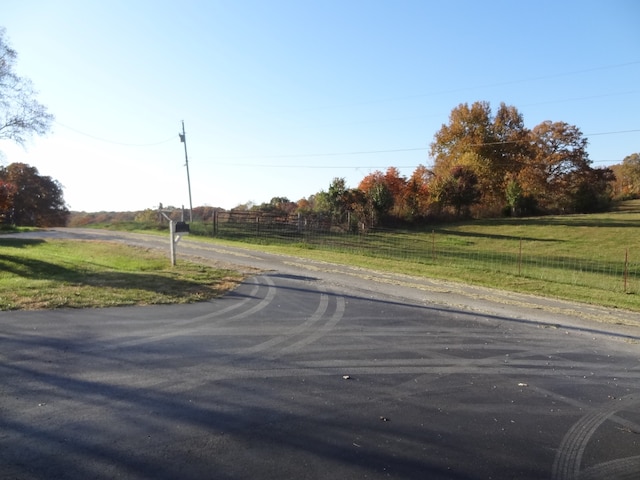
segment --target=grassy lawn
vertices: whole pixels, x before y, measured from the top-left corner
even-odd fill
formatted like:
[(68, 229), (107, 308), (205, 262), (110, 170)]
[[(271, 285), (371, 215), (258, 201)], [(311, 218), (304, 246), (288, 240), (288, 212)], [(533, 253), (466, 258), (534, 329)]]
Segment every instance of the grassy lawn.
[(0, 237), (0, 310), (26, 310), (59, 308), (63, 307), (72, 308), (187, 303), (217, 297), (237, 285), (241, 278), (238, 273), (180, 261), (176, 267), (171, 267), (165, 254), (155, 251), (112, 243), (51, 240), (34, 240)]
[[(282, 235), (260, 235), (241, 243), (243, 247), (380, 270), (454, 281), (577, 301), (640, 312), (640, 201), (629, 201), (614, 211), (600, 214), (480, 220), (450, 224), (437, 224), (416, 229), (378, 231), (364, 235), (346, 234), (305, 236), (282, 241)], [(237, 245), (241, 242), (228, 242)]]
[[(226, 244), (371, 269), (473, 284), (636, 311), (640, 308), (640, 200), (622, 203), (615, 211), (600, 214), (523, 218), (506, 218), (424, 226), (420, 229), (384, 230), (362, 234), (302, 233), (262, 230), (253, 234), (243, 227), (243, 241), (191, 236), (190, 240)], [(240, 279), (240, 274), (182, 262), (175, 268), (170, 268), (164, 253), (99, 242), (37, 241), (4, 238), (0, 237), (0, 310), (20, 309), (185, 303), (217, 296), (233, 287)], [(156, 230), (137, 229), (135, 223), (122, 225), (125, 230), (167, 235)]]

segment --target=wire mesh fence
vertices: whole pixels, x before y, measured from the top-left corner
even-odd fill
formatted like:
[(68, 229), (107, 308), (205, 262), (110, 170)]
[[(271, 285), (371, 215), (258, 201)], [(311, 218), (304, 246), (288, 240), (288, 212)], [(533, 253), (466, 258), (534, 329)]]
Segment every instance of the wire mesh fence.
[(454, 231), (446, 228), (420, 231), (376, 228), (363, 229), (356, 225), (334, 225), (327, 218), (257, 214), (251, 212), (219, 212), (211, 222), (196, 222), (192, 224), (192, 233), (224, 239), (261, 244), (286, 244), (375, 257), (408, 261), (434, 267), (501, 274), (524, 279), (570, 285), (623, 293), (640, 293), (640, 262), (631, 260), (633, 251), (623, 247), (614, 252), (604, 251), (595, 247), (589, 257), (574, 255), (569, 252), (561, 255), (549, 254), (545, 240), (512, 237), (496, 239), (485, 238), (478, 242), (470, 238), (468, 233)]

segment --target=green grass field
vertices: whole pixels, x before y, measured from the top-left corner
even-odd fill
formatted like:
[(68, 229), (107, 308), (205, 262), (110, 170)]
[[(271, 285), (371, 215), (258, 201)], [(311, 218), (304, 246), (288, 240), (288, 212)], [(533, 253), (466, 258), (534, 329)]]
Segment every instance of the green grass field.
[(187, 303), (216, 297), (234, 287), (241, 280), (241, 276), (234, 272), (183, 262), (172, 268), (165, 255), (155, 251), (109, 243), (80, 241), (34, 240), (0, 237), (0, 310), (18, 310), (49, 309), (62, 307), (75, 308), (138, 305)]
[[(263, 225), (260, 232), (252, 235), (245, 232), (242, 238), (244, 246), (333, 262), (428, 277), (443, 279), (633, 310), (640, 309), (640, 200), (622, 203), (615, 211), (599, 214), (520, 218), (505, 218), (425, 226), (419, 229), (379, 230), (362, 234), (336, 233), (315, 233), (287, 234), (274, 228), (273, 232)], [(229, 238), (238, 238), (238, 232), (233, 231)], [(225, 235), (223, 225), (220, 229), (222, 239)]]
[[(245, 247), (373, 269), (448, 280), (638, 311), (640, 304), (640, 201), (629, 201), (620, 205), (615, 211), (599, 214), (525, 218), (507, 218), (425, 226), (419, 229), (369, 231), (365, 234), (294, 232), (262, 226), (260, 231), (236, 225), (228, 238), (242, 238), (242, 242), (225, 240), (225, 229), (220, 227), (220, 236), (214, 239), (192, 235), (191, 240), (233, 244)], [(172, 270), (163, 254), (138, 249), (131, 256), (131, 248), (93, 242), (66, 242), (22, 241), (0, 237), (0, 309), (75, 307), (184, 302), (195, 301), (217, 295), (234, 285), (240, 275), (185, 263)], [(128, 222), (124, 227), (130, 231), (137, 229)], [(149, 229), (138, 229), (149, 234)]]

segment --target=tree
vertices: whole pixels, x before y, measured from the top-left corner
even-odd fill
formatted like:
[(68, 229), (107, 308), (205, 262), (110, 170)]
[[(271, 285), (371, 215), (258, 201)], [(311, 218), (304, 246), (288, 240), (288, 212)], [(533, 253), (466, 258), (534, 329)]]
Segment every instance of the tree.
[(443, 124), (441, 128), (435, 135), (430, 152), (434, 160), (434, 169), (436, 174), (446, 173), (453, 167), (459, 164), (460, 159), (464, 153), (472, 152), (483, 158), (488, 158), (490, 154), (490, 147), (493, 140), (491, 133), (491, 110), (488, 102), (475, 102), (470, 106), (465, 103), (453, 109), (450, 115), (448, 125)]
[(414, 220), (418, 218), (423, 218), (427, 216), (430, 203), (429, 194), (429, 186), (434, 174), (423, 165), (418, 165), (407, 182), (402, 196), (404, 201), (405, 212), (407, 220)]
[(384, 175), (384, 182), (389, 191), (393, 198), (394, 204), (398, 205), (401, 201), (402, 194), (406, 185), (407, 179), (401, 175), (399, 171), (396, 167), (388, 167)]
[(345, 179), (336, 177), (333, 180), (328, 189), (327, 196), (328, 205), (332, 220), (340, 223), (345, 220), (345, 215), (348, 209), (348, 202), (347, 189)]
[(331, 216), (331, 205), (328, 193), (322, 189), (321, 191), (309, 197), (309, 202), (312, 207), (312, 211), (316, 214), (329, 217)]
[(5, 37), (5, 29), (0, 27), (0, 139), (8, 139), (22, 145), (34, 134), (42, 135), (48, 132), (54, 117), (49, 113), (45, 107), (34, 99), (36, 93), (29, 79), (18, 76), (14, 71), (17, 54), (9, 45)]
[(469, 207), (480, 200), (481, 194), (478, 185), (478, 180), (474, 171), (468, 167), (460, 166), (454, 166), (447, 176), (437, 179), (433, 189), (433, 194), (437, 202), (445, 206), (452, 206), (456, 215), (460, 216), (469, 212)]
[(623, 159), (621, 170), (622, 177), (621, 179), (625, 193), (630, 194), (635, 196), (640, 194), (640, 153), (634, 153), (627, 156)]
[(510, 179), (506, 186), (506, 199), (509, 210), (510, 215), (514, 216), (518, 216), (520, 214), (519, 207), (523, 197), (523, 193), (522, 188), (516, 179)]
[(443, 125), (435, 135), (430, 152), (434, 160), (434, 174), (442, 178), (446, 178), (453, 167), (462, 165), (472, 170), (476, 174), (485, 207), (501, 208), (505, 201), (505, 184), (507, 175), (518, 171), (521, 167), (522, 161), (529, 156), (530, 141), (529, 132), (525, 127), (522, 116), (515, 107), (502, 104), (494, 117), (488, 102), (475, 102), (470, 106), (465, 103), (453, 109), (450, 115), (449, 124)]
[(56, 181), (47, 176), (40, 176), (36, 168), (22, 163), (13, 163), (5, 167), (0, 167), (0, 181), (14, 185), (15, 189), (9, 198), (9, 213), (6, 219), (9, 223), (20, 226), (38, 226), (43, 227), (64, 226), (68, 220), (69, 212), (64, 201), (62, 186)]
[(407, 183), (407, 179), (400, 174), (399, 170), (395, 167), (389, 167), (384, 174), (378, 170), (366, 176), (359, 184), (358, 189), (364, 193), (367, 205), (367, 211), (366, 215), (369, 222), (373, 225), (380, 219), (385, 216), (401, 218), (405, 209), (405, 204), (404, 197)]
[(521, 185), (516, 177), (511, 175), (507, 177), (507, 181), (505, 187), (505, 193), (507, 206), (505, 210), (508, 215), (515, 216), (520, 216), (533, 215), (538, 213), (538, 207), (536, 199), (534, 196), (525, 193)]
[(490, 189), (495, 193), (503, 191), (513, 174), (519, 171), (532, 155), (531, 138), (531, 131), (525, 127), (523, 117), (515, 107), (501, 104), (493, 120), (492, 129), (493, 138), (492, 153), (492, 171)]
[(358, 190), (362, 192), (364, 199), (362, 207), (362, 213), (365, 223), (372, 227), (378, 224), (381, 218), (392, 208), (394, 201), (393, 195), (391, 190), (387, 185), (387, 180), (381, 171), (377, 170), (363, 178), (358, 186)]
[(525, 193), (535, 197), (540, 207), (547, 211), (561, 213), (573, 210), (574, 198), (578, 186), (586, 180), (592, 173), (586, 147), (588, 142), (577, 127), (563, 122), (544, 121), (532, 130), (532, 140), (533, 156), (528, 164), (519, 173), (518, 179)]
[(300, 199), (296, 203), (297, 207), (296, 208), (296, 212), (303, 215), (307, 215), (311, 213), (313, 209), (312, 203), (313, 199), (312, 195), (309, 199), (305, 198)]
[(385, 182), (378, 182), (367, 192), (366, 197), (370, 206), (371, 220), (372, 225), (376, 223), (382, 217), (389, 212), (389, 210), (393, 207), (394, 201), (393, 193)]
[(263, 203), (259, 205), (254, 205), (251, 210), (275, 215), (283, 215), (285, 216), (293, 212), (297, 207), (297, 205), (289, 200), (287, 197), (274, 197), (267, 203)]
[(578, 213), (593, 213), (607, 210), (610, 206), (613, 195), (613, 185), (615, 181), (615, 175), (612, 169), (608, 168), (595, 168), (584, 172), (579, 183), (575, 184), (573, 195), (573, 210)]
[(10, 183), (0, 180), (0, 223), (8, 223), (13, 197), (15, 193), (16, 189), (14, 185)]

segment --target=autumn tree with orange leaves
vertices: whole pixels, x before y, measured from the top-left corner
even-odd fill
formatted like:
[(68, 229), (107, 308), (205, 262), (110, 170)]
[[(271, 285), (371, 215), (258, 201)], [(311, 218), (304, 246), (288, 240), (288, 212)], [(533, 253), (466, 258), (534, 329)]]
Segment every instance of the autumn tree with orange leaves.
[(640, 194), (640, 153), (634, 153), (623, 158), (622, 164), (618, 167), (620, 175), (620, 182), (619, 193), (628, 197), (637, 198)]
[(478, 186), (482, 195), (481, 202), (485, 209), (495, 212), (500, 211), (505, 203), (505, 185), (508, 174), (517, 172), (530, 155), (530, 132), (524, 125), (523, 117), (516, 108), (502, 103), (494, 116), (488, 102), (476, 102), (471, 105), (462, 104), (452, 110), (448, 124), (443, 125), (435, 135), (430, 152), (434, 162), (433, 170), (436, 177), (450, 175), (454, 167), (465, 166), (474, 172), (478, 180)]
[(428, 217), (430, 206), (430, 185), (434, 173), (423, 165), (419, 165), (414, 171), (406, 183), (403, 195), (404, 211), (404, 219), (414, 221)]
[(365, 200), (365, 212), (370, 225), (374, 225), (387, 216), (392, 216), (398, 218), (402, 217), (405, 206), (405, 197), (407, 182), (406, 178), (402, 176), (397, 168), (393, 167), (389, 167), (386, 172), (376, 171), (366, 176), (359, 184), (358, 189), (363, 192)]
[[(449, 119), (434, 136), (430, 151), (434, 167), (418, 166), (408, 179), (395, 167), (389, 167), (385, 172), (376, 171), (364, 177), (356, 189), (348, 189), (343, 179), (335, 179), (327, 192), (320, 192), (314, 197), (315, 211), (325, 210), (335, 222), (355, 218), (368, 226), (398, 222), (421, 222), (429, 219), (462, 216), (530, 215), (544, 213), (583, 213), (606, 209), (611, 201), (616, 177), (610, 168), (592, 169), (586, 148), (588, 141), (577, 127), (563, 122), (545, 121), (531, 130), (526, 127), (522, 116), (515, 107), (502, 103), (494, 115), (488, 102), (476, 102), (470, 105), (461, 104), (452, 110)], [(628, 173), (630, 185), (626, 189), (640, 192), (640, 158), (636, 155), (628, 158), (622, 171)]]
[[(512, 212), (525, 211), (515, 207), (523, 201), (544, 213), (562, 213), (592, 211), (604, 208), (611, 195), (606, 181), (615, 177), (610, 169), (592, 169), (586, 148), (588, 142), (577, 127), (561, 122), (545, 121), (531, 130), (525, 128), (522, 115), (513, 107), (502, 104), (494, 116), (488, 102), (476, 102), (471, 105), (461, 104), (452, 111), (449, 122), (438, 131), (431, 146), (431, 154), (434, 159), (433, 175), (441, 184), (452, 175), (454, 167), (464, 166), (474, 172), (477, 178), (480, 197), (478, 210), (484, 215), (494, 215), (508, 206)], [(441, 190), (439, 203), (443, 203)], [(534, 213), (530, 207), (527, 213)]]

